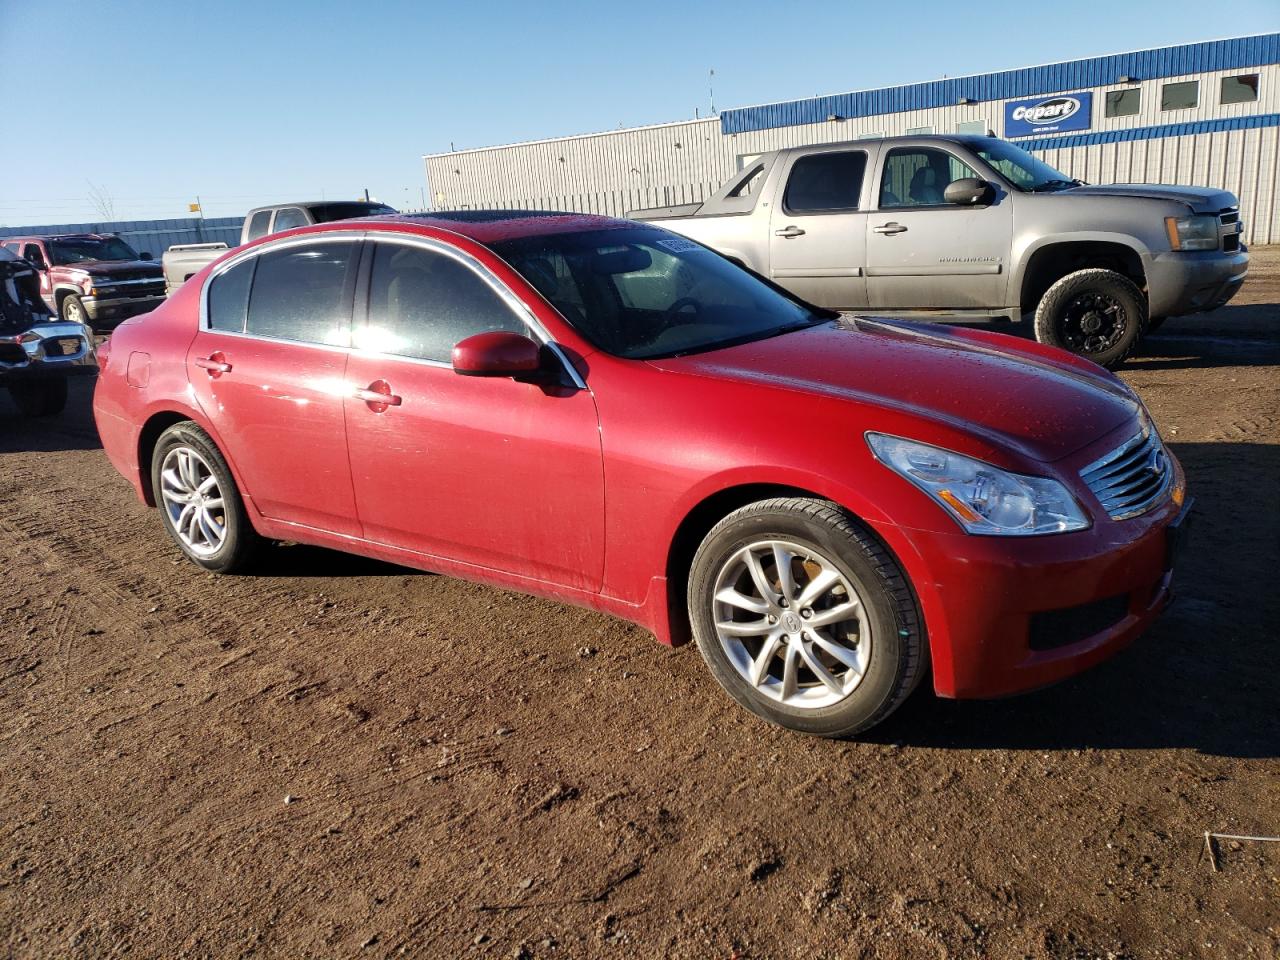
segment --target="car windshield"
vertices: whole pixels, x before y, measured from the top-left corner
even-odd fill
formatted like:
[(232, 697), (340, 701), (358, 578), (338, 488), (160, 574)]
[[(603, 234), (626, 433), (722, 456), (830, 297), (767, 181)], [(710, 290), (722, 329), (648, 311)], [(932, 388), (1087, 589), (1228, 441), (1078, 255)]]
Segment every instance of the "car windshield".
[(1069, 177), (1020, 148), (1008, 142), (996, 139), (984, 139), (973, 144), (973, 149), (986, 163), (997, 171), (1015, 187), (1028, 192), (1039, 192), (1050, 191), (1078, 185), (1083, 182)]
[(347, 201), (318, 204), (311, 205), (311, 212), (315, 223), (322, 223), (368, 216), (374, 216), (397, 213), (392, 207), (380, 203)]
[(832, 319), (838, 315), (807, 305), (697, 243), (656, 228), (622, 228), (527, 237), (492, 244), (492, 249), (526, 279), (591, 343), (614, 355), (632, 359), (648, 359), (692, 353), (769, 337)]
[(66, 265), (86, 261), (113, 261), (138, 260), (138, 254), (125, 242), (117, 237), (84, 237), (52, 240), (45, 242), (54, 265)]

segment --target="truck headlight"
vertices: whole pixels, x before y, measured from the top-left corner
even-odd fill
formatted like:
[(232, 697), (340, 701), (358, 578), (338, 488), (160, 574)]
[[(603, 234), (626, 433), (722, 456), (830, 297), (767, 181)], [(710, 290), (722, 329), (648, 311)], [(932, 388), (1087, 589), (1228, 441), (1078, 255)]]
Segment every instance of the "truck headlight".
[(1215, 250), (1219, 247), (1218, 219), (1215, 215), (1194, 215), (1185, 217), (1169, 217), (1165, 219), (1166, 229), (1172, 249), (1178, 251)]
[(930, 496), (970, 534), (1024, 536), (1051, 534), (1086, 529), (1091, 523), (1078, 503), (1061, 483), (1049, 478), (1020, 475), (941, 448), (884, 434), (866, 433), (866, 440), (876, 458)]

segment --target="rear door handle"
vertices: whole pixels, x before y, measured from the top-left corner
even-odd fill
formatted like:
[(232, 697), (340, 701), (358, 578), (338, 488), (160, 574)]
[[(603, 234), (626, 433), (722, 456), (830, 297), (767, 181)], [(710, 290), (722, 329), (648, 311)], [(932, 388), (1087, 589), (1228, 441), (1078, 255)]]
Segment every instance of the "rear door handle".
[(355, 399), (365, 402), (375, 412), (381, 413), (389, 406), (401, 406), (403, 397), (392, 393), (390, 385), (384, 380), (376, 380), (366, 388), (355, 389), (352, 394)]
[(206, 370), (210, 377), (215, 377), (231, 372), (232, 366), (225, 358), (221, 352), (216, 352), (207, 357), (198, 357), (193, 361), (197, 367)]
[(798, 237), (805, 234), (805, 230), (792, 225), (774, 231), (775, 236), (788, 239)]
[(873, 228), (874, 233), (886, 235), (893, 235), (906, 232), (908, 228), (896, 222), (891, 222)]

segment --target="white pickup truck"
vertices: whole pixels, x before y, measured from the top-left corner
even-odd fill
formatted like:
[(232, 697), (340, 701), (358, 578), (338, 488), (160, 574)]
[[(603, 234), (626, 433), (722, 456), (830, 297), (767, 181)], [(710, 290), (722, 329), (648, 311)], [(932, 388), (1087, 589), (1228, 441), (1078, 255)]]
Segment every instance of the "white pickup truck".
[[(321, 201), (317, 202), (295, 202), (255, 208), (247, 213), (242, 229), (240, 244), (271, 234), (298, 227), (314, 224), (397, 212), (388, 205), (370, 201)], [(229, 248), (225, 242), (172, 245), (161, 257), (167, 296)]]
[(890, 138), (791, 148), (759, 156), (705, 203), (630, 212), (630, 218), (649, 221), (703, 243), (813, 303), (824, 307), (930, 319), (1009, 318), (1033, 315), (1036, 338), (1114, 368), (1129, 355), (1143, 332), (1170, 316), (1210, 310), (1226, 302), (1239, 290), (1248, 265), (1237, 198), (1214, 188), (1125, 184), (1090, 186), (1059, 172), (1013, 144), (995, 138), (957, 135)]

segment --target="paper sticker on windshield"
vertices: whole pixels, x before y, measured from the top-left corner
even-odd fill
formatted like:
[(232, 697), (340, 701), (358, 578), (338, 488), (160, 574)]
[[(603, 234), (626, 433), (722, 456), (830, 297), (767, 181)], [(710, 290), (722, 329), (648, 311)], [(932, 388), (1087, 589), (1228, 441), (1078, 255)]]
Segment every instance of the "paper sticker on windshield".
[(674, 253), (682, 253), (696, 251), (701, 248), (695, 243), (684, 238), (658, 239), (655, 244)]

